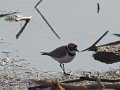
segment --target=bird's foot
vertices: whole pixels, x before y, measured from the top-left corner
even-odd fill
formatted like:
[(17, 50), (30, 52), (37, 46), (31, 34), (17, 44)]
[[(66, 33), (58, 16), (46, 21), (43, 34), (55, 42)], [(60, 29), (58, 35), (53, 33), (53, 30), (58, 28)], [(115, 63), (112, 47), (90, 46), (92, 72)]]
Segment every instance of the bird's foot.
[(62, 73), (66, 76), (71, 75), (68, 73), (64, 72)]

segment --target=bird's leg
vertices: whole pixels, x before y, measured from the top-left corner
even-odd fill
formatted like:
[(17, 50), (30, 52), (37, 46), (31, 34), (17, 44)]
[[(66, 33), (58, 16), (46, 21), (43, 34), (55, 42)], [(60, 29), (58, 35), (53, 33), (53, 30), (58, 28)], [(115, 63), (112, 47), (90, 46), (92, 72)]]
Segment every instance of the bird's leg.
[(64, 66), (65, 65), (60, 63), (60, 66), (63, 71), (64, 74), (66, 74)]
[(64, 71), (61, 63), (60, 62), (60, 66), (63, 71)]
[(64, 74), (66, 74), (64, 64), (62, 64), (63, 66), (63, 70)]
[(65, 72), (65, 68), (63, 63), (62, 65), (60, 62), (60, 67), (61, 67), (65, 76), (70, 75), (70, 74)]
[(62, 64), (63, 66), (63, 73), (66, 75), (64, 64)]

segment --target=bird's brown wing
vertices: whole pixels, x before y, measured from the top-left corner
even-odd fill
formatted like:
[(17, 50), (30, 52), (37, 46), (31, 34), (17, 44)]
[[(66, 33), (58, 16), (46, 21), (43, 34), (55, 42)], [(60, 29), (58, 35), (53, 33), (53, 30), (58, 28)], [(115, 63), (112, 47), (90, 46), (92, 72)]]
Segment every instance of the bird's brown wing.
[(67, 54), (66, 50), (66, 46), (62, 46), (60, 47), (59, 47), (49, 53), (49, 56), (58, 58), (63, 57)]

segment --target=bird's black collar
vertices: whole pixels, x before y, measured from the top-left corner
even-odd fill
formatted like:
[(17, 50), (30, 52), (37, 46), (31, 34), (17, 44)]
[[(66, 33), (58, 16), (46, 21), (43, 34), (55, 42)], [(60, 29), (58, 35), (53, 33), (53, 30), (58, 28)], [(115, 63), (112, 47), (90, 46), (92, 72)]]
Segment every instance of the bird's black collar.
[(76, 55), (74, 54), (69, 51), (67, 45), (66, 48), (68, 55), (72, 56)]

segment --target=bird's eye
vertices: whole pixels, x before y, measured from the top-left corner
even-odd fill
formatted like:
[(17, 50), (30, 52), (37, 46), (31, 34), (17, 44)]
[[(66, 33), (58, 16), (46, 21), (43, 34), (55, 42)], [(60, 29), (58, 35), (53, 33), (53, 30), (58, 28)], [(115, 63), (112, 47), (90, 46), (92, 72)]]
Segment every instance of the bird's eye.
[(78, 46), (76, 45), (73, 47), (76, 48)]

